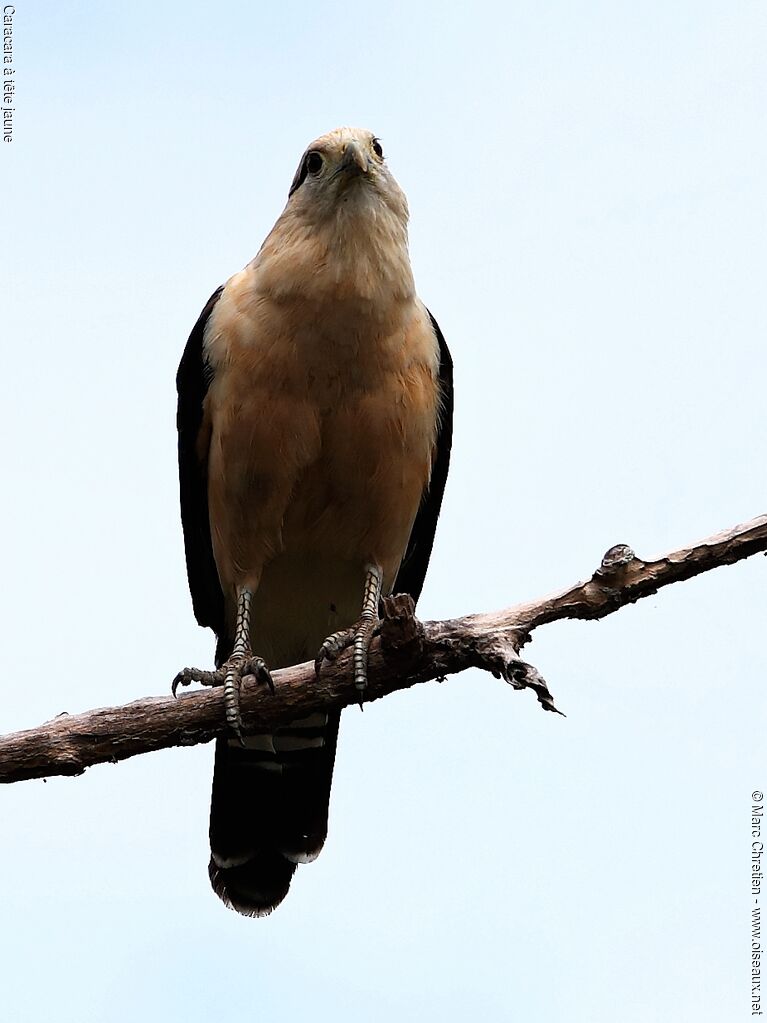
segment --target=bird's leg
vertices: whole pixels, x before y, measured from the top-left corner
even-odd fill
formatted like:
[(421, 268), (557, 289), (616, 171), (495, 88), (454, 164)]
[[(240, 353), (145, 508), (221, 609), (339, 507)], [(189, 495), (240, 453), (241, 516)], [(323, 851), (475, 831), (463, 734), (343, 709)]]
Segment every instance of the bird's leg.
[(353, 662), (355, 686), (360, 691), (364, 690), (367, 685), (368, 652), (378, 621), (378, 610), (383, 578), (382, 570), (376, 564), (367, 567), (363, 596), (363, 605), (360, 620), (355, 630), (353, 642)]
[[(222, 666), (224, 673), (224, 708), (227, 722), (237, 736), (241, 738), (241, 721), (239, 705), (239, 698), (241, 681), (247, 667), (246, 663), (252, 656), (250, 637), (250, 627), (252, 592), (249, 588), (243, 587), (238, 590), (237, 610), (234, 645), (231, 656)], [(253, 673), (257, 674), (260, 670), (267, 670), (262, 660)]]
[(362, 613), (357, 623), (352, 628), (334, 633), (324, 641), (315, 660), (315, 670), (318, 675), (324, 660), (335, 660), (343, 650), (353, 646), (353, 669), (355, 686), (361, 692), (367, 687), (368, 651), (372, 640), (379, 626), (378, 611), (383, 579), (383, 572), (379, 565), (367, 565), (363, 594)]
[(215, 671), (202, 671), (188, 667), (177, 675), (172, 686), (174, 696), (179, 685), (188, 685), (192, 682), (213, 686), (224, 685), (224, 705), (227, 722), (240, 740), (242, 724), (240, 715), (239, 700), (241, 682), (245, 676), (252, 675), (264, 682), (274, 691), (273, 680), (263, 659), (252, 654), (250, 638), (251, 605), (254, 591), (244, 586), (238, 589), (235, 637), (231, 656)]

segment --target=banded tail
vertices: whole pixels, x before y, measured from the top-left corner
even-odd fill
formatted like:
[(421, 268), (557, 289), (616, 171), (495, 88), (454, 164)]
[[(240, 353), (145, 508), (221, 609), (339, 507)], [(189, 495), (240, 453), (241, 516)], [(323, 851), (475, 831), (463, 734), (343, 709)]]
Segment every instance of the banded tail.
[(269, 733), (246, 736), (244, 749), (237, 740), (217, 739), (211, 806), (210, 829), (211, 856), (209, 874), (215, 893), (230, 907), (247, 916), (268, 915), (286, 897), (296, 865), (314, 860), (322, 849), (327, 833), (329, 799), (341, 711), (313, 714)]

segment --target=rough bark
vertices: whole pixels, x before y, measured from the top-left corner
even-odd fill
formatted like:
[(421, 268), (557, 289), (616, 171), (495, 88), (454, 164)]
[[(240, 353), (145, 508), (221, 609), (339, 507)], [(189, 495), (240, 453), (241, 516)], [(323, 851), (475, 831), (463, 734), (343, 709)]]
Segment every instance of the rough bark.
[[(557, 711), (546, 682), (533, 666), (520, 659), (519, 652), (535, 628), (560, 619), (599, 619), (668, 585), (767, 550), (767, 514), (695, 544), (650, 561), (639, 559), (627, 545), (613, 546), (590, 579), (551, 595), (494, 612), (437, 622), (421, 622), (414, 618), (411, 598), (400, 596), (387, 599), (379, 637), (374, 640), (369, 659), (369, 685), (363, 696), (364, 703), (420, 683), (475, 667), (490, 671), (518, 689), (532, 688), (544, 710)], [(116, 761), (158, 749), (204, 743), (225, 732), (222, 689), (210, 689), (157, 698), (145, 698), (122, 706), (95, 710), (77, 715), (62, 715), (38, 727), (0, 737), (0, 781), (8, 782), (59, 775), (77, 775), (93, 764)], [(279, 725), (315, 710), (360, 702), (350, 671), (350, 657), (348, 653), (334, 663), (324, 665), (319, 680), (309, 662), (274, 672), (275, 695), (254, 682), (242, 685), (241, 706), (245, 730)]]

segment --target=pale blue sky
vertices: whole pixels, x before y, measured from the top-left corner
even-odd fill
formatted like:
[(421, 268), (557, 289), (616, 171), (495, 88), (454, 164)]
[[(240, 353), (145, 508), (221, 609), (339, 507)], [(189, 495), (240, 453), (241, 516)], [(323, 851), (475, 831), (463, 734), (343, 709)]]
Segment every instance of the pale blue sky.
[[(625, 541), (646, 557), (765, 512), (765, 270), (767, 251), (767, 8), (763, 2), (374, 4), (21, 3), (14, 18), (17, 91), (14, 142), (0, 153), (3, 190), (4, 546), (2, 595), (3, 730), (30, 726), (58, 714), (165, 692), (178, 667), (212, 659), (212, 639), (195, 625), (186, 586), (176, 492), (174, 372), (187, 335), (210, 291), (252, 257), (281, 209), (299, 156), (310, 139), (344, 122), (374, 129), (411, 204), (415, 279), (455, 353), (457, 406), (454, 462), (421, 614), (428, 618), (496, 608), (586, 577), (610, 545)], [(541, 713), (531, 695), (474, 672), (343, 715), (327, 846), (316, 864), (299, 870), (286, 903), (268, 920), (244, 920), (225, 910), (207, 887), (207, 822), (212, 749), (175, 750), (89, 771), (82, 779), (27, 783), (2, 790), (0, 974), (4, 1018), (14, 1023), (292, 1018), (355, 1020), (720, 1023), (748, 1017), (750, 791), (764, 787), (765, 559), (757, 558), (673, 588), (599, 623), (557, 623), (538, 632), (527, 654), (548, 679), (567, 719)]]

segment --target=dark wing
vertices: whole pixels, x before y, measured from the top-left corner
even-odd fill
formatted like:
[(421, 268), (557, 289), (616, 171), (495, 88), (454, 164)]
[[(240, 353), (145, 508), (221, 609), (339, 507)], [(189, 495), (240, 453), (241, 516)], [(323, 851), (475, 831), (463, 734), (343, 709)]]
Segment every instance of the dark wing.
[(178, 396), (177, 416), (180, 500), (188, 578), (195, 616), (200, 625), (212, 628), (220, 639), (224, 637), (225, 625), (224, 601), (213, 553), (209, 519), (207, 488), (207, 466), (198, 449), (198, 438), (203, 422), (203, 405), (210, 381), (210, 372), (205, 363), (203, 349), (203, 336), (206, 323), (224, 287), (220, 287), (214, 292), (201, 313), (189, 337), (179, 367), (176, 380)]
[(436, 445), (436, 454), (429, 486), (425, 493), (413, 526), (406, 552), (394, 585), (393, 593), (409, 593), (417, 604), (422, 589), (431, 553), (449, 467), (452, 438), (453, 412), (453, 366), (451, 356), (439, 326), (433, 316), (429, 313), (439, 346), (440, 358), (438, 379), (441, 393), (441, 413)]

